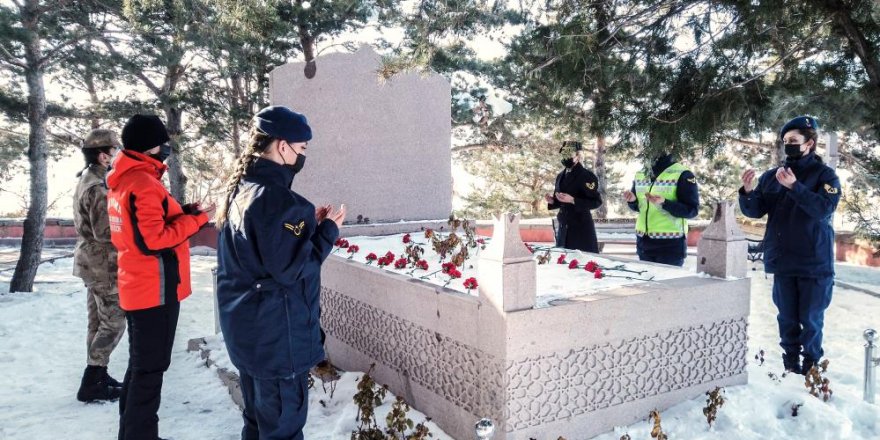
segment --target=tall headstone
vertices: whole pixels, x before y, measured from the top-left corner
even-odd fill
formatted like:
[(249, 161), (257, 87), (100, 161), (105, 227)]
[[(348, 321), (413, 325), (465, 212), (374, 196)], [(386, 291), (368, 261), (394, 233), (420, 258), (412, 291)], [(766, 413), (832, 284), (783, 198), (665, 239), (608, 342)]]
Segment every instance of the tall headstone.
[(509, 312), (530, 309), (536, 305), (536, 285), (537, 269), (535, 260), (521, 239), (519, 227), (519, 214), (498, 214), (494, 219), (494, 228), (492, 240), (485, 250), (479, 256), (479, 265), (480, 295), (489, 300), (498, 310)]
[(736, 221), (733, 201), (723, 201), (716, 205), (715, 214), (712, 221), (702, 235), (698, 245), (698, 252), (697, 271), (719, 278), (745, 278), (747, 271), (747, 259), (748, 245), (745, 236)]
[(271, 103), (289, 107), (306, 115), (313, 130), (314, 137), (306, 152), (308, 159), (303, 170), (294, 180), (293, 189), (317, 204), (347, 204), (350, 220), (361, 214), (373, 222), (386, 222), (446, 219), (452, 210), (451, 141), (451, 86), (445, 78), (436, 74), (402, 73), (387, 79), (381, 77), (382, 58), (370, 48), (365, 46), (355, 53), (335, 53), (316, 58), (317, 72), (310, 80), (304, 73), (305, 62), (293, 63), (278, 67), (271, 73)]

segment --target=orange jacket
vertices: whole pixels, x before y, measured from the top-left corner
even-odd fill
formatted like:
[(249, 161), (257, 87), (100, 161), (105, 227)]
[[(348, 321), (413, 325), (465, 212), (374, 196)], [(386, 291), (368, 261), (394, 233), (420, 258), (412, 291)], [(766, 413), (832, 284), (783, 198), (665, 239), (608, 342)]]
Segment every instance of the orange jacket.
[(170, 296), (175, 293), (179, 302), (191, 294), (190, 273), (189, 237), (196, 233), (209, 219), (205, 213), (185, 214), (182, 208), (161, 183), (160, 179), (167, 168), (164, 164), (138, 152), (122, 151), (117, 155), (107, 176), (108, 192), (108, 210), (111, 228), (111, 241), (118, 251), (118, 289), (121, 308), (127, 311), (145, 309), (164, 305)]

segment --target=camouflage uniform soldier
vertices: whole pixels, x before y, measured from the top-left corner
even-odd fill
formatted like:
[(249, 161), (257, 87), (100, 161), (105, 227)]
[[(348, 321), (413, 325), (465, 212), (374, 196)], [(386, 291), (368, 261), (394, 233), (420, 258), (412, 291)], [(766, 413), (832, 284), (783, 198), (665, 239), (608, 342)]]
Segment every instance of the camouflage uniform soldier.
[(111, 242), (107, 195), (105, 180), (109, 164), (116, 150), (121, 144), (117, 135), (112, 130), (96, 129), (89, 133), (81, 146), (87, 167), (77, 175), (80, 179), (75, 192), (73, 205), (75, 226), (79, 236), (74, 255), (74, 275), (82, 278), (88, 290), (87, 296), (88, 308), (87, 364), (77, 396), (79, 401), (113, 400), (119, 398), (121, 391), (121, 384), (110, 376), (107, 371), (110, 355), (122, 337), (126, 324), (124, 313), (120, 307), (117, 286), (117, 251)]

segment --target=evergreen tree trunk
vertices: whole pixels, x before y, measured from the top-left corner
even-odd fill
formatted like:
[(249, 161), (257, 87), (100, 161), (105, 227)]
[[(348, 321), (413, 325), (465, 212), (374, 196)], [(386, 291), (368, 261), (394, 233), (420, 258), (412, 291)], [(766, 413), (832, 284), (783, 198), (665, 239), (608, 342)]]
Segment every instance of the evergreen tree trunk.
[(596, 139), (596, 152), (594, 168), (594, 173), (597, 175), (598, 179), (599, 192), (603, 199), (603, 203), (596, 211), (596, 218), (603, 219), (607, 219), (608, 209), (608, 197), (607, 190), (606, 167), (605, 159), (606, 151), (606, 136), (599, 134)]
[(27, 0), (24, 4), (22, 21), (27, 35), (25, 47), (25, 58), (28, 67), (25, 72), (28, 89), (28, 111), (29, 135), (28, 158), (30, 169), (30, 196), (29, 205), (25, 221), (20, 254), (10, 285), (10, 292), (33, 292), (33, 283), (39, 266), (44, 239), (45, 222), (47, 213), (47, 157), (48, 153), (47, 142), (47, 106), (44, 87), (43, 68), (39, 63), (42, 57), (41, 42), (37, 27), (39, 2), (35, 0)]
[(180, 159), (180, 148), (178, 140), (182, 131), (182, 109), (169, 105), (164, 108), (166, 120), (166, 127), (171, 138), (171, 144), (173, 153), (167, 161), (171, 194), (181, 204), (186, 203), (186, 187), (188, 179), (183, 170), (182, 163)]

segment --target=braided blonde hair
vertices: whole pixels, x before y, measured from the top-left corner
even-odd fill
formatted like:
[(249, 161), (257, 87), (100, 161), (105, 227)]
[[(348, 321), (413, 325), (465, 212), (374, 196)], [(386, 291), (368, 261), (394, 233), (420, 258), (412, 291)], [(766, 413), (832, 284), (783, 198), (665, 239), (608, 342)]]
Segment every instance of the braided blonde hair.
[(229, 178), (226, 185), (226, 193), (222, 203), (221, 208), (217, 213), (215, 221), (217, 228), (221, 228), (226, 225), (228, 218), (228, 213), (235, 192), (241, 180), (246, 174), (247, 169), (254, 163), (261, 153), (265, 152), (275, 139), (253, 125), (250, 130), (248, 143), (246, 148), (237, 161), (236, 169)]

